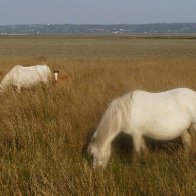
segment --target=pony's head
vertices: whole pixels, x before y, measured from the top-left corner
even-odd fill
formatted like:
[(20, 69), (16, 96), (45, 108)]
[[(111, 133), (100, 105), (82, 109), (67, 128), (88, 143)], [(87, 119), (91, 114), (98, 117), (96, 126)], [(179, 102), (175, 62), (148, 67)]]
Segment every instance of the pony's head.
[(59, 71), (60, 70), (54, 70), (54, 74), (55, 82), (57, 82), (58, 81)]
[(106, 167), (111, 153), (111, 149), (110, 147), (106, 148), (101, 148), (99, 147), (95, 144), (90, 143), (87, 150), (92, 162), (94, 170), (96, 167), (100, 167), (104, 168)]

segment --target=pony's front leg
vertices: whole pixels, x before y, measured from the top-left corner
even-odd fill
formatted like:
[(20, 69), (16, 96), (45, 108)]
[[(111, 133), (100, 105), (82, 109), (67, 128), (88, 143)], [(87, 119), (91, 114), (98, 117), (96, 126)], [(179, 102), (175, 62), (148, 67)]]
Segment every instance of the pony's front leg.
[(189, 133), (187, 130), (185, 131), (181, 134), (181, 136), (184, 147), (186, 151), (190, 149), (191, 143), (191, 138)]
[(17, 92), (20, 93), (21, 91), (21, 86), (19, 84), (17, 87)]
[(48, 90), (50, 86), (49, 81), (42, 81), (42, 85), (43, 83)]
[(144, 138), (140, 135), (134, 135), (133, 137), (133, 141), (134, 149), (136, 153), (141, 154), (141, 149), (142, 151), (142, 152), (147, 153), (148, 151), (148, 149), (145, 143)]

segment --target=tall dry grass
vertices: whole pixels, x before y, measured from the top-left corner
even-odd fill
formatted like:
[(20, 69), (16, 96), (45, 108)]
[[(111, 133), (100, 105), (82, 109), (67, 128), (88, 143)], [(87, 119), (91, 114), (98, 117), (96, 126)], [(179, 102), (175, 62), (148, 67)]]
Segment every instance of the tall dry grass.
[[(114, 141), (112, 157), (106, 170), (93, 170), (89, 164), (88, 159), (83, 152), (85, 146), (91, 134), (95, 129), (109, 102), (127, 92), (136, 89), (142, 89), (154, 92), (162, 91), (179, 87), (188, 87), (196, 90), (196, 63), (195, 58), (179, 57), (171, 57), (145, 56), (138, 58), (88, 58), (69, 59), (65, 58), (51, 58), (48, 53), (48, 65), (52, 68), (58, 68), (63, 75), (68, 74), (74, 78), (71, 84), (64, 81), (51, 85), (49, 89), (41, 85), (28, 90), (23, 90), (21, 94), (17, 94), (14, 90), (10, 90), (0, 95), (0, 195), (194, 195), (196, 191), (196, 140), (194, 132), (192, 135), (193, 143), (190, 154), (185, 153), (180, 140), (158, 143), (147, 141), (151, 152), (150, 155), (133, 160), (132, 143), (128, 136), (122, 135)], [(15, 64), (21, 64), (30, 65), (39, 63), (35, 58), (20, 58), (16, 53), (12, 59), (5, 55), (0, 61), (0, 70), (3, 75)]]

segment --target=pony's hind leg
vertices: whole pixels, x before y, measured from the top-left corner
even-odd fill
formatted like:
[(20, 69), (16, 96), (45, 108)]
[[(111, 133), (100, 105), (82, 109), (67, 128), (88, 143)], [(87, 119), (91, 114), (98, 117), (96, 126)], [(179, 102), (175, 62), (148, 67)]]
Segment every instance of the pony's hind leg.
[(184, 131), (181, 135), (182, 140), (185, 150), (189, 150), (191, 145), (191, 138), (189, 133), (186, 129), (186, 131)]

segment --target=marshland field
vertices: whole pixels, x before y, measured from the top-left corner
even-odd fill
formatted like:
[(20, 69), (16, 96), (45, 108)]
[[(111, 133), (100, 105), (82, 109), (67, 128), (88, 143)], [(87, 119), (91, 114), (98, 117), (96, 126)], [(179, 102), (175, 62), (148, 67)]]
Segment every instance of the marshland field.
[[(149, 36), (136, 35), (128, 36), (73, 36), (0, 36), (0, 80), (7, 73), (10, 68), (17, 64), (28, 65), (41, 64), (39, 56), (44, 56), (52, 70), (57, 68), (60, 72), (60, 79), (58, 83), (52, 84), (47, 88), (41, 85), (28, 90), (23, 90), (19, 95), (12, 89), (0, 94), (0, 195), (113, 195), (160, 195), (191, 196), (196, 195), (196, 134), (191, 129), (192, 139), (192, 146), (189, 154), (185, 152), (180, 139), (173, 141), (162, 142), (146, 141), (150, 150), (150, 154), (133, 160), (132, 140), (129, 136), (121, 135), (113, 142), (113, 152), (106, 170), (93, 170), (85, 153), (85, 149), (90, 137), (95, 130), (108, 104), (115, 98), (135, 89), (140, 89), (155, 92), (163, 91), (179, 87), (186, 87), (196, 90), (196, 35), (173, 36), (163, 35), (159, 36), (155, 35)], [(72, 80), (60, 80), (67, 75), (71, 76)]]

